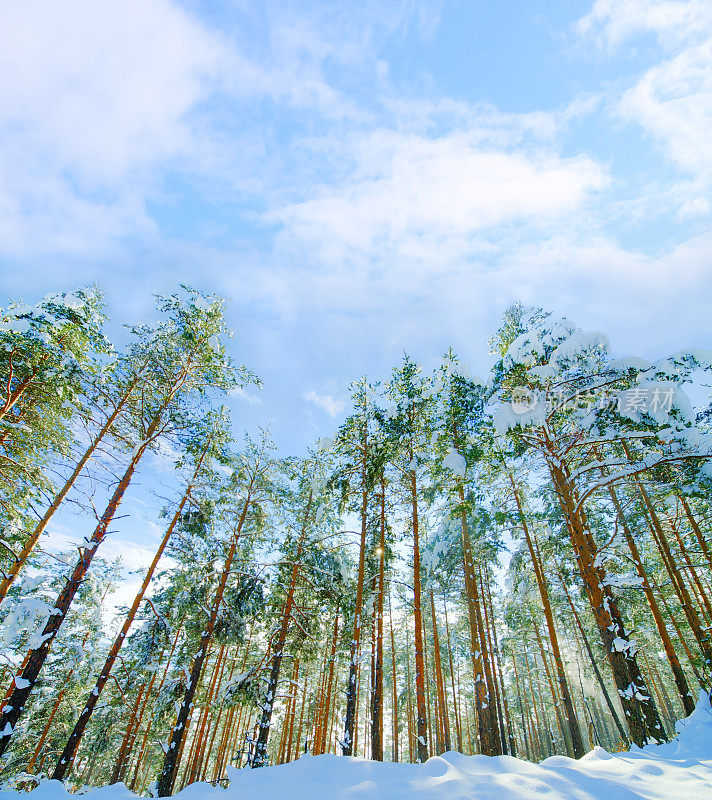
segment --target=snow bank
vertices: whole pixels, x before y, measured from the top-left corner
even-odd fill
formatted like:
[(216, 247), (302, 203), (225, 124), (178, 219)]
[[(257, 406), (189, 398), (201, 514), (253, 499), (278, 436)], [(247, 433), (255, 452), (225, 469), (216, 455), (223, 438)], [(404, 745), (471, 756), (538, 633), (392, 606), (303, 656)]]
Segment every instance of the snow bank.
[(649, 746), (637, 751), (646, 754), (650, 753), (661, 757), (675, 759), (692, 759), (712, 763), (712, 710), (709, 697), (704, 691), (700, 691), (699, 698), (694, 711), (689, 717), (676, 723), (677, 737), (671, 742), (655, 746)]
[[(229, 769), (230, 785), (226, 791), (201, 782), (189, 786), (176, 797), (186, 800), (373, 800), (571, 800), (712, 800), (712, 711), (708, 696), (702, 692), (695, 712), (679, 725), (677, 738), (671, 743), (634, 749), (630, 752), (611, 754), (598, 747), (578, 761), (558, 755), (536, 764), (509, 757), (464, 756), (453, 752), (429, 759), (424, 765), (382, 763), (330, 755), (306, 756), (290, 764), (253, 770)], [(89, 791), (85, 796), (89, 800), (133, 800), (136, 796), (119, 784)], [(31, 800), (66, 800), (69, 795), (59, 782), (49, 781), (33, 791)], [(1, 791), (0, 800), (19, 800), (15, 791)]]

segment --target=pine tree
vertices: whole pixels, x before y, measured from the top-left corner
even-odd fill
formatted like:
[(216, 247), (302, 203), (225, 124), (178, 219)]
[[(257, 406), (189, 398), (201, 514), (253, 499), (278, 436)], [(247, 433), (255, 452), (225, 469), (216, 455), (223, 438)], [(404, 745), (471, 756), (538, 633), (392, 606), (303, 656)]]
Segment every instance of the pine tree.
[[(247, 533), (258, 532), (264, 520), (260, 504), (271, 490), (271, 476), (272, 464), (269, 454), (269, 443), (265, 440), (258, 446), (248, 441), (245, 452), (240, 459), (236, 459), (236, 469), (229, 484), (227, 495), (239, 498), (233, 507), (228, 506), (226, 510), (232, 521), (228, 524), (229, 536), (219, 582), (211, 599), (210, 612), (202, 630), (181, 705), (165, 751), (165, 756), (157, 786), (158, 796), (167, 796), (171, 794), (176, 777), (186, 733), (189, 715), (207, 656), (221, 613), (223, 601), (238, 547), (242, 544), (243, 530)], [(254, 588), (249, 582), (244, 588), (244, 592), (251, 592)]]
[(222, 311), (219, 301), (209, 305), (201, 296), (189, 295), (187, 303), (176, 295), (160, 301), (160, 309), (170, 317), (167, 323), (156, 329), (135, 330), (136, 340), (131, 356), (141, 364), (151, 355), (151, 379), (143, 383), (137, 429), (140, 438), (129, 457), (129, 462), (92, 534), (80, 551), (80, 556), (57, 600), (42, 633), (30, 647), (27, 661), (22, 672), (14, 678), (14, 688), (0, 718), (0, 755), (6, 749), (29, 696), (38, 678), (53, 642), (77, 591), (89, 570), (92, 560), (104, 538), (144, 453), (162, 437), (189, 424), (196, 396), (204, 394), (206, 386), (224, 390), (232, 384), (223, 350), (215, 338), (222, 330)]

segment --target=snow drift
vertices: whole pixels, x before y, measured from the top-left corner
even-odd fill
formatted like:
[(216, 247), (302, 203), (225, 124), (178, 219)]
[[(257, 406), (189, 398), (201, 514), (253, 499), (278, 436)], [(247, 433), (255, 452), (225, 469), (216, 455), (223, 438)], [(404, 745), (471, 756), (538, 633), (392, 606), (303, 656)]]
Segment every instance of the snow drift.
[[(702, 692), (696, 709), (690, 717), (678, 724), (678, 736), (670, 743), (633, 749), (629, 752), (610, 754), (598, 747), (578, 761), (558, 755), (536, 764), (509, 757), (466, 756), (452, 752), (430, 759), (423, 765), (384, 763), (330, 755), (304, 756), (296, 762), (257, 770), (228, 770), (231, 783), (227, 789), (215, 788), (205, 782), (192, 784), (176, 796), (184, 800), (399, 800), (603, 800), (712, 800), (712, 710), (708, 696)], [(120, 784), (87, 791), (85, 797), (89, 800), (132, 800), (137, 797)], [(32, 800), (66, 800), (70, 795), (61, 783), (49, 780), (32, 792)], [(0, 800), (18, 800), (18, 794), (11, 790), (0, 791)]]

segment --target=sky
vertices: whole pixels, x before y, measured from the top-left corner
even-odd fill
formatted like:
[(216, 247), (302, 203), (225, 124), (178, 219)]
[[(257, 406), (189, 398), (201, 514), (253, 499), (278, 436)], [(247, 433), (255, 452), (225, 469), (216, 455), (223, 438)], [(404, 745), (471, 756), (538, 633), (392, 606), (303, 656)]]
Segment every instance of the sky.
[(121, 323), (153, 319), (153, 292), (170, 293), (180, 282), (228, 296), (233, 356), (261, 376), (264, 387), (231, 396), (236, 428), (270, 425), (281, 452), (300, 453), (317, 437), (331, 433), (347, 411), (349, 382), (361, 375), (384, 378), (406, 351), (429, 368), (450, 345), (476, 373), (488, 371), (488, 342), (505, 307), (515, 301), (543, 306), (589, 329), (606, 331), (617, 354), (654, 357), (688, 346), (709, 346), (712, 261), (712, 3), (708, 0), (484, 1), (376, 0), (307, 2), (230, 0), (7, 0), (0, 5), (0, 305), (98, 281), (104, 288), (113, 322), (109, 333), (121, 340)]

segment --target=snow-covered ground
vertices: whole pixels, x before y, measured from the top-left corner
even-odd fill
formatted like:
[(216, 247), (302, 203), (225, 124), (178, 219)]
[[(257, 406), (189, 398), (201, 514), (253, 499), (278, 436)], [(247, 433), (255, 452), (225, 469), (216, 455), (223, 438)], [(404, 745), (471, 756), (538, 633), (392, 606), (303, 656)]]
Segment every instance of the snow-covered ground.
[[(558, 755), (536, 764), (509, 757), (464, 756), (455, 752), (432, 758), (422, 765), (383, 763), (331, 755), (307, 756), (288, 764), (256, 770), (230, 770), (231, 783), (228, 789), (219, 789), (204, 783), (195, 783), (176, 796), (184, 800), (559, 800), (712, 800), (712, 709), (707, 695), (702, 692), (696, 710), (686, 721), (679, 723), (679, 735), (672, 743), (613, 754), (598, 748), (577, 761)], [(120, 784), (88, 791), (84, 800), (133, 800), (136, 796)], [(33, 791), (31, 800), (66, 800), (68, 794), (60, 782), (48, 781)], [(19, 800), (14, 791), (0, 791), (0, 800)]]

